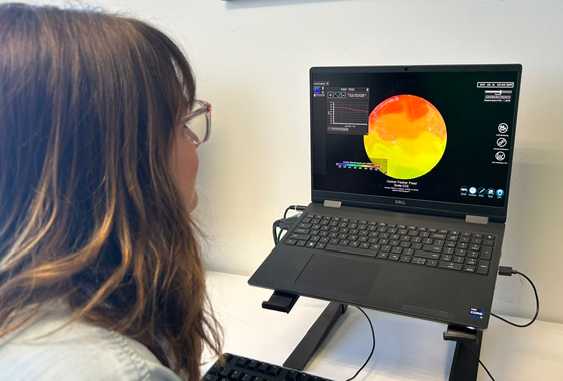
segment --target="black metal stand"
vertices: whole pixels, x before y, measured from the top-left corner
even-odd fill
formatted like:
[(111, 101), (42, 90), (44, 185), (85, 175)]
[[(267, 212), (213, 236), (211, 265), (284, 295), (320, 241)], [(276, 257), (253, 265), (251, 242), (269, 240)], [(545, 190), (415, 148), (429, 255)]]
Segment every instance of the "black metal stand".
[(347, 310), (347, 306), (348, 305), (336, 302), (330, 302), (323, 312), (311, 327), (297, 346), (284, 363), (282, 366), (298, 370), (303, 370), (308, 362), (324, 339), (334, 324), (338, 319)]
[[(450, 372), (449, 381), (476, 381), (479, 363), (478, 358), (479, 357), (483, 333), (482, 331), (472, 330), (465, 327), (452, 326), (450, 325), (444, 335), (444, 340), (456, 341), (456, 346)], [(284, 363), (284, 367), (300, 370), (304, 370), (307, 364), (330, 330), (339, 317), (343, 315), (347, 308), (346, 304), (331, 301)]]
[[(452, 328), (450, 325), (447, 332), (443, 334), (445, 340), (452, 340), (456, 341), (456, 346), (450, 372), (449, 381), (475, 381), (477, 378), (481, 345), (483, 335), (483, 331), (471, 330), (458, 327)], [(446, 338), (447, 333), (453, 329), (455, 331), (460, 330), (460, 332), (464, 332), (464, 337), (456, 339)]]
[(262, 301), (262, 308), (267, 309), (273, 310), (281, 312), (289, 313), (299, 298), (299, 295), (280, 291), (274, 291), (274, 292), (268, 301)]

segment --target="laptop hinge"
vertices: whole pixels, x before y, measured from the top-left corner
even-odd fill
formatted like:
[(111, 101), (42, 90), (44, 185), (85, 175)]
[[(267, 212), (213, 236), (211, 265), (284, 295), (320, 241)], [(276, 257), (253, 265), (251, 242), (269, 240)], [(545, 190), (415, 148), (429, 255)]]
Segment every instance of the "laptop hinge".
[(484, 216), (466, 215), (465, 221), (468, 223), (480, 224), (487, 225), (489, 221), (489, 218)]
[(328, 200), (324, 200), (323, 206), (328, 207), (336, 208), (340, 208), (342, 203), (341, 202), (341, 201)]

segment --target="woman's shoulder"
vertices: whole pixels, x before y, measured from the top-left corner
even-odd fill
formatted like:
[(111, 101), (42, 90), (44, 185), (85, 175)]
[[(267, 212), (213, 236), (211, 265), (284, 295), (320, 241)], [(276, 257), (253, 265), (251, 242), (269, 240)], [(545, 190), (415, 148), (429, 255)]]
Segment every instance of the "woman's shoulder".
[(132, 381), (148, 380), (163, 380), (180, 381), (179, 377), (167, 367), (163, 366), (155, 356), (142, 344), (132, 339), (117, 333), (80, 320), (67, 324), (70, 318), (70, 311), (59, 304), (54, 304), (44, 309), (40, 315), (19, 329), (0, 340), (0, 374), (10, 380), (118, 380)]

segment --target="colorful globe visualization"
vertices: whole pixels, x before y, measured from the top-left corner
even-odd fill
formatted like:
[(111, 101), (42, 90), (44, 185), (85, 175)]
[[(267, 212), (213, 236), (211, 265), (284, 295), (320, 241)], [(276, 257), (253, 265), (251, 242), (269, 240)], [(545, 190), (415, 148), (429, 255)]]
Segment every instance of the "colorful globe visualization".
[(416, 178), (424, 175), (433, 169), (440, 160), (444, 153), (447, 141), (447, 133), (445, 121), (438, 110), (431, 103), (424, 99), (413, 95), (397, 95), (383, 101), (372, 111), (369, 117), (369, 134), (364, 136), (364, 144), (366, 152), (372, 163), (378, 165), (386, 164), (387, 170), (386, 174), (390, 177), (403, 180)]

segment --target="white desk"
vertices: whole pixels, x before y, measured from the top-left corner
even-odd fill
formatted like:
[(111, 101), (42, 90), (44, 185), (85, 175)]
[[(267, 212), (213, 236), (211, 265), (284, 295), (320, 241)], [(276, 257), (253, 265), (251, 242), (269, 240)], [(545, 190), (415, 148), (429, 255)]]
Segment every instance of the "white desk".
[[(223, 326), (225, 334), (224, 351), (280, 365), (284, 362), (328, 303), (323, 301), (301, 297), (291, 312), (287, 314), (261, 309), (261, 302), (270, 298), (271, 291), (252, 287), (247, 284), (247, 277), (208, 271), (208, 291), (217, 317)], [(360, 381), (397, 380), (448, 380), (455, 343), (443, 341), (442, 335), (447, 325), (370, 310), (365, 310), (371, 318), (376, 333), (376, 348), (372, 359), (356, 379)], [(525, 329), (513, 327), (492, 317), (488, 328), (484, 333), (480, 357), (497, 381), (512, 380), (563, 380), (563, 325), (539, 321)], [(335, 380), (343, 380), (352, 376), (367, 358), (372, 345), (370, 329), (365, 317), (354, 307), (350, 307), (333, 328), (304, 371)], [(480, 367), (478, 381), (489, 380), (485, 370)], [(208, 361), (202, 368), (202, 372), (208, 369), (214, 360), (207, 355), (203, 358)], [(523, 323), (525, 319), (509, 318), (513, 321)]]

